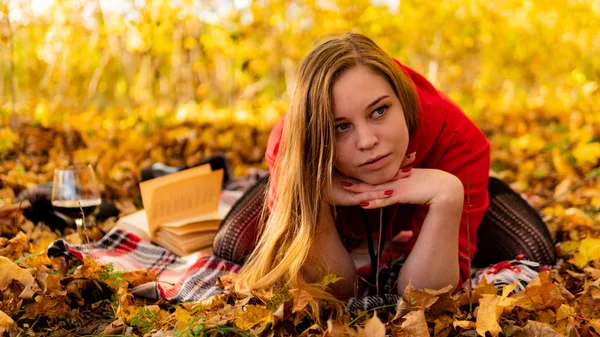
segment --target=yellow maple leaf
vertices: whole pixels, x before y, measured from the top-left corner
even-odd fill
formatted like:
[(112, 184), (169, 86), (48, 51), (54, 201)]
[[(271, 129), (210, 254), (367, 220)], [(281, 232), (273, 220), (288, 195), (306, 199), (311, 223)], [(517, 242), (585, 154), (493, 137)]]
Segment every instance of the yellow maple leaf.
[(575, 309), (572, 307), (565, 304), (562, 304), (556, 311), (556, 321), (558, 321), (568, 317), (571, 315), (575, 314)]
[(256, 305), (246, 305), (244, 308), (235, 319), (235, 324), (239, 329), (243, 330), (247, 330), (258, 325), (259, 327), (264, 325), (272, 320), (272, 315), (271, 311), (262, 306)]
[[(472, 296), (472, 304), (478, 304), (482, 294), (491, 294), (495, 295), (498, 293), (498, 289), (493, 284), (488, 282), (484, 275), (481, 280), (477, 286), (473, 291)], [(456, 302), (460, 306), (465, 306), (469, 304), (469, 296), (468, 292), (465, 292), (459, 296)]]
[(547, 309), (557, 309), (566, 302), (558, 287), (552, 280), (548, 271), (544, 271), (539, 273), (537, 277), (532, 281), (529, 284), (524, 291), (518, 293), (513, 297), (515, 301), (515, 305), (523, 308), (527, 310), (532, 310), (539, 311)]
[(483, 294), (481, 297), (477, 315), (476, 324), (476, 330), (481, 336), (485, 336), (486, 332), (488, 332), (494, 337), (498, 336), (502, 330), (498, 322), (499, 317), (503, 309), (498, 307), (498, 303), (500, 299), (500, 297), (496, 295)]
[(573, 156), (576, 158), (578, 163), (589, 163), (593, 165), (597, 164), (600, 157), (600, 143), (593, 142), (595, 143), (578, 144), (573, 150)]
[(569, 262), (573, 264), (581, 269), (591, 261), (598, 259), (600, 259), (600, 239), (596, 238), (592, 238), (588, 236), (585, 239), (581, 240), (578, 250), (569, 261)]
[(177, 322), (186, 323), (191, 320), (192, 317), (190, 313), (186, 310), (179, 306), (177, 306), (175, 311), (174, 313), (175, 319), (176, 317)]

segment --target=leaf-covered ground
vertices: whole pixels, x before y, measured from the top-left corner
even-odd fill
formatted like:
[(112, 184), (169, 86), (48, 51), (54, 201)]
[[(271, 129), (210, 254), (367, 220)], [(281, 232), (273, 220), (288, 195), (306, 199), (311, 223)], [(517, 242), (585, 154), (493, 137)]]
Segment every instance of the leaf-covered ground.
[[(328, 303), (322, 303), (323, 315), (319, 321), (306, 307), (307, 294), (295, 290), (273, 294), (271, 298), (237, 298), (235, 294), (220, 295), (200, 303), (173, 304), (162, 301), (154, 303), (133, 296), (127, 290), (156, 277), (144, 271), (124, 273), (86, 259), (84, 263), (47, 258), (45, 247), (60, 236), (73, 243), (87, 241), (69, 228), (62, 232), (54, 231), (43, 223), (34, 224), (26, 220), (17, 209), (0, 213), (0, 333), (12, 335), (94, 335), (213, 336), (226, 335), (379, 336), (474, 336), (478, 335), (531, 336), (600, 336), (600, 180), (597, 167), (600, 155), (599, 130), (583, 119), (566, 121), (534, 115), (514, 119), (492, 118), (478, 123), (492, 142), (492, 166), (494, 174), (509, 182), (536, 207), (540, 207), (557, 243), (560, 260), (557, 269), (545, 271), (522, 292), (514, 294), (510, 285), (499, 294), (493, 286), (483, 283), (473, 290), (471, 311), (468, 294), (452, 297), (448, 289), (436, 290), (408, 289), (398, 307), (380, 307), (376, 312), (359, 312), (337, 315)], [(29, 187), (51, 179), (53, 168), (69, 161), (93, 163), (102, 185), (103, 197), (115, 201), (123, 215), (140, 206), (137, 188), (140, 167), (158, 161), (173, 165), (192, 163), (213, 152), (224, 151), (234, 166), (235, 175), (244, 175), (251, 166), (263, 167), (262, 158), (267, 132), (240, 125), (217, 127), (186, 124), (167, 128), (149, 137), (117, 135), (108, 142), (95, 141), (73, 130), (58, 128), (46, 129), (24, 123), (19, 134), (4, 132), (14, 140), (12, 147), (1, 154), (0, 171), (0, 200), (6, 207), (14, 201), (14, 195)], [(116, 219), (108, 219), (88, 233), (90, 240), (96, 240), (113, 227)], [(231, 287), (231, 276), (220, 279), (220, 287)]]

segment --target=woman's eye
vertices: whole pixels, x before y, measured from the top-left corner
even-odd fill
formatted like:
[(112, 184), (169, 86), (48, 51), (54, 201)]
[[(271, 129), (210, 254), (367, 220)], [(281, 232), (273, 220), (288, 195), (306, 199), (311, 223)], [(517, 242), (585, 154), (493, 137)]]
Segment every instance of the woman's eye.
[(372, 115), (374, 117), (378, 117), (384, 115), (386, 110), (388, 109), (388, 106), (386, 105), (384, 105), (374, 111)]
[(339, 132), (342, 132), (349, 128), (349, 124), (347, 123), (341, 123), (343, 124), (339, 124), (336, 126), (336, 130), (339, 134)]

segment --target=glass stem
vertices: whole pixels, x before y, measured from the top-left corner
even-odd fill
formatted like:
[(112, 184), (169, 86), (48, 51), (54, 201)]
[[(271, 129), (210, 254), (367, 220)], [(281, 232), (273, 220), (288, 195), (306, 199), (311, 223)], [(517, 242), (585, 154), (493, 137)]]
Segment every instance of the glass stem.
[(79, 233), (81, 233), (83, 229), (83, 218), (79, 218), (75, 219), (75, 222), (78, 234)]

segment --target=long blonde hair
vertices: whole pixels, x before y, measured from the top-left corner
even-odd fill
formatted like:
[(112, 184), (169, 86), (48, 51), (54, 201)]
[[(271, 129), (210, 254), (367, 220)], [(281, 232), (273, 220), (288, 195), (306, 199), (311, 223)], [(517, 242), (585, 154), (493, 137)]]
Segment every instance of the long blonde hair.
[(308, 254), (314, 246), (319, 212), (331, 211), (322, 207), (325, 191), (330, 190), (334, 163), (334, 148), (335, 134), (332, 107), (332, 87), (337, 78), (345, 71), (357, 65), (369, 66), (387, 79), (401, 102), (410, 135), (417, 128), (419, 115), (417, 95), (412, 83), (390, 56), (367, 37), (356, 33), (348, 33), (329, 39), (314, 47), (303, 60), (299, 68), (289, 108), (286, 115), (279, 152), (275, 163), (276, 171), (271, 173), (271, 183), (275, 183), (274, 189), (269, 188), (270, 193), (275, 193), (276, 200), (266, 221), (262, 227), (257, 244), (239, 273), (234, 287), (238, 293), (261, 296), (273, 289), (299, 289), (307, 291), (316, 300), (311, 303), (312, 311), (318, 316), (318, 300), (326, 300), (339, 304), (323, 285), (309, 282), (301, 276), (303, 265), (309, 261), (311, 268), (322, 274), (327, 269), (323, 262)]

